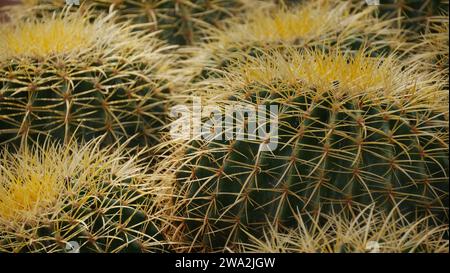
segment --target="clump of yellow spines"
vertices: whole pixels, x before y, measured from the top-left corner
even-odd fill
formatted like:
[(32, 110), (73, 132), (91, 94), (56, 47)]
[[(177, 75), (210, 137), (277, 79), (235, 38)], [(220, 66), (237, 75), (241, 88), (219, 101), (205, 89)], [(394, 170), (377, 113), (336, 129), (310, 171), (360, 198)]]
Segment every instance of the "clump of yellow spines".
[[(373, 26), (378, 21), (371, 15), (372, 9), (359, 10), (350, 3), (346, 3), (339, 1), (320, 0), (316, 1), (307, 2), (297, 7), (290, 9), (279, 8), (271, 9), (257, 9), (249, 14), (242, 20), (237, 19), (236, 22), (229, 22), (226, 28), (225, 32), (211, 32), (210, 40), (217, 40), (224, 44), (234, 44), (256, 42), (277, 42), (298, 43), (298, 45), (306, 44), (312, 42), (320, 43), (340, 36), (342, 42), (346, 39), (352, 38), (362, 33), (363, 28), (365, 34), (373, 33), (377, 30), (381, 30), (381, 25)], [(385, 32), (380, 32), (379, 35)]]
[[(63, 12), (42, 18), (31, 17), (16, 20), (0, 25), (2, 42), (1, 47), (1, 61), (9, 58), (32, 57), (48, 58), (54, 56), (65, 56), (77, 54), (86, 58), (82, 53), (92, 52), (87, 57), (92, 59), (99, 55), (112, 52), (123, 57), (145, 58), (154, 61), (162, 58), (161, 52), (170, 48), (166, 46), (152, 35), (147, 35), (133, 32), (133, 26), (128, 23), (114, 23), (113, 14), (98, 17), (92, 21), (93, 14), (88, 12)], [(161, 69), (167, 69), (167, 62), (161, 61), (155, 67)], [(102, 49), (106, 52), (98, 52)]]
[(73, 18), (69, 19), (57, 18), (54, 20), (49, 20), (42, 22), (21, 22), (15, 25), (13, 29), (3, 26), (0, 35), (0, 39), (3, 41), (1, 45), (2, 59), (13, 56), (23, 56), (23, 55), (44, 57), (49, 55), (65, 53), (79, 50), (88, 47), (94, 43), (98, 28), (93, 25), (88, 25), (86, 21), (81, 18)]
[[(356, 95), (363, 94), (371, 98), (402, 102), (402, 100), (413, 100), (421, 99), (432, 107), (438, 109), (445, 109), (447, 93), (445, 89), (445, 81), (429, 71), (419, 71), (419, 64), (412, 64), (408, 68), (404, 67), (403, 62), (393, 55), (382, 57), (371, 57), (371, 52), (363, 49), (353, 53), (337, 50), (329, 52), (318, 50), (306, 50), (300, 53), (293, 47), (287, 47), (284, 53), (270, 51), (258, 57), (238, 59), (231, 64), (229, 70), (223, 78), (203, 81), (200, 85), (206, 88), (199, 88), (197, 94), (207, 97), (211, 96), (213, 101), (219, 98), (227, 98), (237, 89), (243, 88), (250, 83), (256, 83), (269, 87), (275, 81), (280, 81), (292, 84), (300, 83), (315, 87), (318, 93), (325, 92), (330, 90), (337, 95), (344, 93), (348, 95)], [(215, 87), (222, 91), (215, 90)]]

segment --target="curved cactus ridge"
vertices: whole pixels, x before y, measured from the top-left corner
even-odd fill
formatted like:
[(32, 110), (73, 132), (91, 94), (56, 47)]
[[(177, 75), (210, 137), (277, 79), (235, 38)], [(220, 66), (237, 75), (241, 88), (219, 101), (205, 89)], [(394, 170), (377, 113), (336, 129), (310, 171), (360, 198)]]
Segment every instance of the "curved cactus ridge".
[[(268, 222), (282, 228), (295, 225), (297, 214), (330, 213), (344, 211), (351, 214), (353, 208), (374, 204), (381, 210), (389, 211), (396, 206), (399, 213), (413, 219), (429, 215), (437, 222), (448, 221), (448, 95), (431, 75), (404, 71), (392, 56), (385, 59), (367, 57), (362, 51), (355, 55), (313, 51), (300, 54), (294, 49), (286, 56), (273, 52), (267, 56), (254, 58), (236, 67), (218, 87), (209, 86), (203, 95), (207, 105), (216, 103), (224, 109), (237, 102), (254, 107), (274, 105), (278, 107), (278, 128), (275, 149), (264, 149), (271, 139), (269, 122), (257, 125), (266, 127), (261, 134), (248, 126), (245, 138), (237, 139), (236, 131), (233, 139), (226, 140), (221, 132), (207, 140), (191, 140), (181, 145), (181, 154), (176, 152), (167, 168), (176, 173), (180, 208), (174, 215), (181, 219), (184, 238), (193, 246), (209, 250), (220, 250), (246, 240), (246, 234), (259, 236)], [(234, 126), (248, 124), (251, 116), (224, 112), (235, 119)]]
[(144, 146), (154, 143), (158, 140), (157, 133), (165, 118), (164, 103), (170, 88), (171, 63), (174, 58), (166, 52), (169, 47), (151, 35), (144, 35), (133, 32), (128, 24), (113, 24), (111, 16), (99, 17), (91, 23), (88, 15), (77, 13), (63, 14), (51, 17), (14, 21), (1, 26), (0, 38), (3, 42), (0, 46), (0, 144), (10, 143), (15, 144), (30, 140), (35, 141), (42, 136), (49, 136), (66, 142), (73, 137), (87, 140), (106, 134), (105, 143), (111, 143), (137, 135), (132, 145)]

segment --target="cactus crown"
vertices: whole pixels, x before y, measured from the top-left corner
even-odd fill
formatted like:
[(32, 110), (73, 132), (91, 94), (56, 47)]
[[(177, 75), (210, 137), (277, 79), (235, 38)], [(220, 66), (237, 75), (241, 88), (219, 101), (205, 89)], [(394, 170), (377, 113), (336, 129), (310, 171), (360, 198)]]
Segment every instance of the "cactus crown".
[[(78, 54), (83, 57), (94, 58), (96, 53), (101, 49), (106, 51), (106, 55), (112, 51), (116, 54), (122, 54), (125, 58), (142, 50), (140, 57), (150, 56), (150, 53), (157, 54), (157, 50), (163, 44), (153, 37), (155, 35), (145, 35), (131, 31), (134, 28), (127, 23), (113, 23), (114, 13), (107, 16), (97, 16), (96, 20), (92, 20), (93, 14), (90, 12), (61, 12), (48, 17), (38, 18), (34, 17), (30, 18), (24, 18), (0, 26), (1, 31), (0, 36), (4, 42), (0, 45), (2, 51), (0, 55), (1, 59), (25, 57), (32, 57), (39, 58), (63, 55)], [(91, 55), (82, 55), (91, 52)], [(156, 61), (160, 55), (154, 58)]]
[[(88, 47), (94, 43), (98, 34), (103, 32), (98, 32), (94, 25), (88, 24), (86, 18), (70, 16), (69, 17), (50, 19), (45, 19), (41, 21), (34, 20), (25, 22), (20, 22), (12, 26), (1, 26), (0, 38), (3, 41), (0, 47), (2, 54), (2, 58), (7, 58), (13, 56), (21, 56), (25, 55), (39, 57), (70, 52), (82, 48)], [(100, 37), (99, 41), (103, 41)]]
[[(53, 203), (57, 199), (61, 189), (61, 183), (59, 183), (56, 173), (43, 169), (39, 170), (31, 158), (22, 159), (29, 164), (25, 170), (24, 167), (27, 163), (20, 165), (15, 162), (16, 166), (7, 165), (3, 165), (4, 168), (9, 168), (1, 171), (3, 180), (0, 186), (0, 218), (4, 221), (12, 222), (16, 223), (21, 222), (25, 222), (38, 216), (45, 212)], [(11, 155), (3, 155), (2, 163), (10, 163), (4, 157), (11, 157)], [(48, 165), (44, 168), (50, 168), (55, 166)], [(11, 182), (5, 182), (6, 179)]]
[[(299, 81), (303, 81), (310, 85), (317, 87), (319, 92), (328, 91), (337, 80), (340, 84), (336, 90), (344, 90), (347, 92), (357, 92), (364, 89), (375, 90), (385, 87), (389, 84), (393, 84), (394, 79), (389, 72), (393, 65), (393, 58), (385, 59), (367, 58), (362, 50), (353, 56), (348, 53), (337, 52), (330, 54), (319, 51), (310, 51), (305, 54), (293, 54), (292, 58), (286, 59), (280, 53), (265, 59), (253, 59), (242, 65), (236, 68), (241, 71), (244, 78), (250, 81), (252, 80), (261, 84), (268, 84), (278, 79), (280, 79), (288, 83), (294, 83)], [(257, 66), (257, 62), (262, 62), (262, 66)]]
[[(438, 77), (432, 77), (426, 73), (417, 73), (417, 67), (412, 66), (406, 70), (393, 54), (384, 58), (370, 57), (371, 53), (363, 49), (354, 53), (344, 52), (340, 50), (329, 52), (318, 50), (304, 50), (300, 52), (288, 47), (283, 54), (276, 51), (271, 51), (262, 57), (237, 59), (230, 68), (230, 72), (226, 73), (225, 84), (218, 85), (225, 97), (230, 97), (234, 90), (245, 89), (250, 83), (270, 87), (273, 83), (278, 81), (288, 84), (308, 86), (313, 86), (318, 94), (330, 92), (338, 97), (344, 93), (349, 96), (356, 96), (362, 93), (369, 98), (382, 98), (388, 100), (409, 100), (413, 96), (424, 99), (431, 105), (444, 105), (445, 101), (440, 96), (445, 94), (443, 88), (444, 82), (440, 81)], [(203, 82), (207, 86), (215, 80)], [(420, 88), (421, 92), (415, 92)], [(215, 91), (207, 92), (211, 94)]]

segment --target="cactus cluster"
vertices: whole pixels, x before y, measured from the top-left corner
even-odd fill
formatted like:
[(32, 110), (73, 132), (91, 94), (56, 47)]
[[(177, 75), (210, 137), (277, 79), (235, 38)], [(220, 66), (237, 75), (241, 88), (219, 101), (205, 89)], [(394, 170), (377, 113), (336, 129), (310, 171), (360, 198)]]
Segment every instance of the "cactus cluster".
[(156, 200), (157, 188), (145, 174), (146, 163), (138, 160), (136, 156), (127, 158), (123, 146), (117, 149), (101, 148), (98, 139), (82, 146), (72, 142), (63, 147), (59, 144), (53, 144), (49, 142), (42, 146), (35, 146), (24, 148), (14, 153), (4, 150), (0, 153), (0, 252), (159, 252), (167, 249), (158, 226), (160, 222)]
[(74, 13), (47, 18), (34, 19), (6, 24), (0, 26), (0, 117), (0, 143), (18, 144), (28, 140), (35, 140), (43, 136), (50, 136), (65, 142), (74, 137), (87, 140), (106, 134), (105, 143), (113, 143), (122, 138), (128, 138), (136, 135), (135, 144), (140, 146), (149, 145), (157, 138), (155, 133), (163, 124), (164, 114), (164, 96), (168, 88), (168, 70), (172, 59), (167, 52), (168, 47), (152, 36), (145, 36), (132, 32), (132, 28), (127, 24), (118, 25), (111, 22), (111, 16), (101, 18), (89, 23), (89, 18), (81, 13)]
[[(448, 21), (448, 0), (380, 0), (381, 6), (370, 6), (358, 0), (80, 0), (80, 5), (69, 5), (63, 0), (23, 0), (21, 5), (0, 9), (0, 252), (261, 252), (448, 252), (448, 204), (449, 200)], [(188, 131), (192, 134), (180, 136), (176, 130)]]
[[(362, 51), (354, 56), (338, 52), (331, 54), (316, 51), (300, 53), (292, 48), (288, 57), (275, 53), (263, 60), (259, 57), (242, 65), (228, 76), (231, 83), (225, 90), (212, 90), (213, 101), (226, 105), (238, 102), (253, 105), (256, 110), (259, 106), (278, 105), (278, 127), (277, 148), (268, 151), (263, 149), (270, 137), (257, 138), (249, 128), (245, 139), (219, 140), (193, 140), (186, 146), (183, 157), (176, 157), (174, 171), (177, 176), (178, 194), (185, 197), (175, 201), (181, 205), (175, 215), (181, 219), (182, 233), (194, 247), (211, 251), (232, 248), (238, 242), (245, 242), (248, 235), (259, 236), (268, 223), (287, 228), (295, 225), (297, 213), (303, 214), (332, 213), (344, 210), (351, 214), (352, 209), (375, 203), (378, 209), (388, 211), (397, 206), (399, 214), (415, 219), (431, 215), (434, 221), (448, 221), (448, 109), (444, 99), (448, 93), (422, 76), (403, 72), (393, 59), (379, 60), (366, 57)], [(236, 115), (236, 123), (251, 119)], [(218, 99), (219, 92), (226, 96), (223, 101)]]

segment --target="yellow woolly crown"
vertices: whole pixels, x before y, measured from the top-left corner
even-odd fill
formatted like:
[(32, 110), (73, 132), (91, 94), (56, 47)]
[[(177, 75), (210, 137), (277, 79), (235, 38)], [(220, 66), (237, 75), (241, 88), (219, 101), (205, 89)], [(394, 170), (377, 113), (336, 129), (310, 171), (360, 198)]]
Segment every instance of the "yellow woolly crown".
[(63, 176), (65, 172), (61, 163), (66, 161), (60, 156), (56, 156), (58, 153), (56, 147), (50, 147), (43, 156), (38, 154), (42, 151), (25, 149), (20, 153), (14, 155), (6, 151), (2, 153), (0, 172), (0, 224), (26, 222), (38, 219), (49, 210), (56, 209), (58, 198), (65, 192), (62, 192), (64, 179)]
[[(288, 84), (299, 84), (314, 87), (318, 93), (332, 91), (335, 95), (344, 94), (351, 96), (358, 96), (363, 94), (367, 97), (401, 103), (417, 99), (415, 103), (426, 102), (430, 108), (436, 107), (443, 109), (448, 107), (447, 92), (444, 87), (445, 83), (436, 75), (426, 72), (418, 72), (418, 68), (413, 66), (406, 69), (393, 55), (385, 57), (370, 57), (370, 52), (363, 50), (353, 53), (336, 50), (329, 52), (317, 50), (300, 50), (290, 47), (286, 47), (283, 53), (273, 50), (260, 57), (245, 58), (236, 60), (225, 77), (225, 84), (221, 83), (219, 88), (233, 92), (233, 90), (245, 88), (250, 83), (257, 83), (270, 87), (275, 82), (282, 82)], [(215, 79), (203, 83), (210, 89), (209, 83), (215, 83)], [(217, 90), (207, 92), (217, 94)]]
[[(26, 157), (24, 162), (29, 163), (31, 168), (26, 170), (23, 164), (15, 166), (10, 170), (4, 169), (0, 171), (1, 182), (0, 187), (0, 218), (2, 221), (17, 222), (33, 219), (44, 211), (52, 206), (54, 201), (56, 200), (61, 189), (61, 184), (58, 175), (54, 172), (46, 173), (55, 167), (49, 165), (43, 166), (41, 170), (37, 169), (35, 158), (31, 157)], [(5, 181), (7, 178), (8, 182)]]
[(21, 55), (44, 56), (74, 51), (79, 51), (80, 49), (88, 47), (94, 43), (97, 37), (96, 27), (88, 23), (86, 18), (77, 16), (69, 16), (69, 17), (45, 19), (41, 21), (34, 20), (30, 21), (20, 22), (14, 25), (10, 24), (0, 28), (0, 40), (3, 41), (0, 46), (1, 51), (3, 56), (16, 56)]

